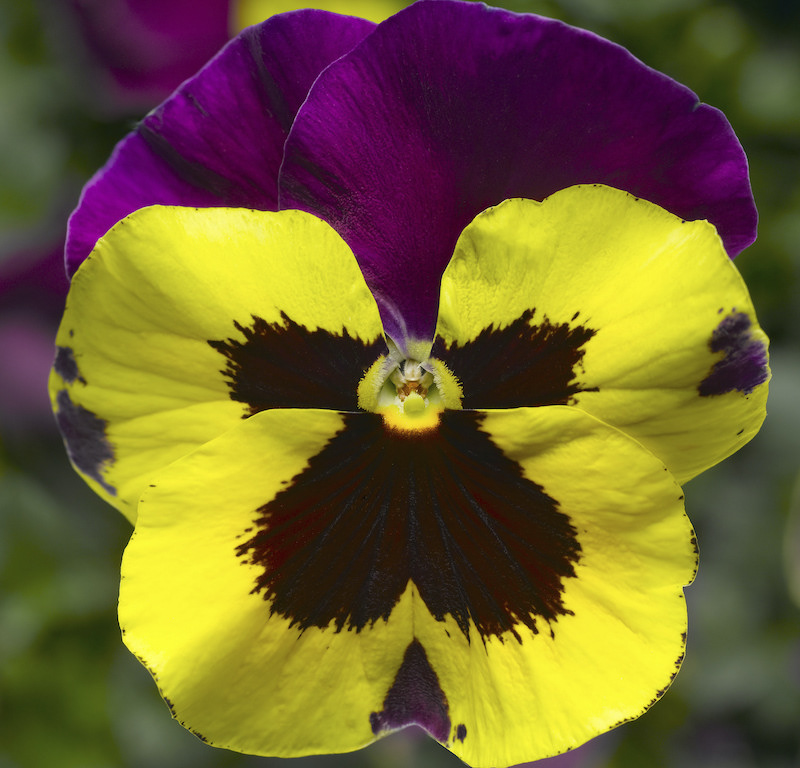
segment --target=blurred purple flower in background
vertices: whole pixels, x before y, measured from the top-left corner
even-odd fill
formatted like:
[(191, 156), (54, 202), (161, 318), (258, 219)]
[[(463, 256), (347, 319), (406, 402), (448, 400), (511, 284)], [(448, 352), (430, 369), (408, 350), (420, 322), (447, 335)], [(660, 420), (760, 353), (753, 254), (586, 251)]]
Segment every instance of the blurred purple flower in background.
[(68, 285), (63, 266), (63, 241), (38, 251), (21, 252), (12, 257), (0, 262), (0, 358), (5, 362), (0, 368), (0, 426), (4, 433), (17, 432), (27, 428), (41, 429), (52, 426), (46, 384), (53, 356), (53, 335), (63, 309)]
[[(218, 0), (71, 0), (60, 10), (66, 22), (66, 48), (70, 55), (84, 64), (84, 73), (93, 89), (93, 100), (103, 114), (137, 116), (156, 105), (211, 58), (231, 36), (235, 1)], [(0, 428), (6, 434), (20, 434), (26, 429), (54, 429), (45, 385), (53, 357), (53, 340), (63, 308), (68, 285), (63, 264), (65, 219), (59, 226), (63, 236), (43, 245), (38, 233), (31, 235), (28, 247), (5, 246), (0, 257), (0, 358), (5, 362), (0, 369)]]
[(230, 36), (231, 0), (85, 0), (70, 0), (86, 47), (94, 59), (96, 76), (103, 81), (105, 99), (114, 99), (119, 106), (134, 110), (150, 108), (165, 97), (186, 78), (192, 75), (221, 48)]

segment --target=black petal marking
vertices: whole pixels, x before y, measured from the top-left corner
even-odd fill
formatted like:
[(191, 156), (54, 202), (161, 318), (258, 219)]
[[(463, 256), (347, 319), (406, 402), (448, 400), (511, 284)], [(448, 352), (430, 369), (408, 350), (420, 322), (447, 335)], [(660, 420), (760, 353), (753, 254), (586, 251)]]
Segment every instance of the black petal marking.
[(67, 451), (74, 466), (85, 475), (95, 480), (110, 494), (116, 495), (116, 489), (105, 481), (101, 472), (114, 461), (114, 452), (106, 434), (107, 422), (82, 406), (74, 404), (67, 391), (63, 390), (57, 393), (56, 399), (57, 405), (56, 420), (66, 445)]
[(539, 325), (530, 324), (535, 310), (526, 310), (522, 316), (504, 328), (487, 327), (473, 340), (462, 345), (456, 343), (448, 347), (440, 336), (436, 338), (431, 355), (442, 360), (461, 382), (463, 390), (463, 407), (480, 409), (567, 404), (578, 392), (597, 389), (582, 387), (577, 381), (576, 371), (584, 355), (583, 345), (595, 335), (596, 331), (583, 325), (553, 324), (545, 317)]
[(724, 318), (713, 332), (709, 345), (710, 350), (715, 353), (722, 352), (724, 357), (715, 363), (707, 377), (701, 383), (698, 389), (701, 396), (719, 395), (733, 391), (739, 391), (746, 395), (768, 379), (767, 354), (766, 345), (760, 340), (753, 338), (750, 331), (752, 324), (748, 314), (733, 312)]
[[(163, 161), (179, 177), (198, 189), (210, 194), (216, 205), (224, 204), (230, 207), (240, 207), (253, 208), (253, 200), (258, 198), (253, 189), (245, 187), (240, 182), (222, 176), (201, 163), (187, 158), (183, 152), (168, 138), (162, 134), (163, 118), (162, 110), (157, 109), (137, 126), (137, 131), (150, 150)], [(210, 197), (197, 191), (197, 200)], [(195, 96), (193, 100), (196, 107), (199, 103)]]
[(69, 347), (57, 346), (54, 364), (54, 370), (65, 382), (69, 384), (73, 383), (77, 380), (85, 384), (85, 381), (80, 375), (76, 360), (74, 355), (74, 351)]
[(271, 601), (271, 609), (301, 628), (334, 626), (358, 631), (380, 619), (387, 619), (411, 579), (431, 614), (440, 621), (450, 614), (468, 639), (471, 622), (483, 637), (511, 632), (519, 641), (518, 624), (537, 632), (537, 618), (549, 623), (569, 612), (562, 603), (563, 579), (573, 576), (580, 549), (575, 527), (542, 487), (524, 477), (520, 465), (507, 458), (480, 427), (484, 416), (474, 412), (444, 411), (438, 428), (415, 432), (397, 432), (385, 426), (380, 415), (365, 413), (345, 415), (345, 426), (274, 499), (259, 509), (255, 535), (238, 547), (236, 553), (262, 568), (253, 590)]
[(447, 742), (451, 728), (447, 698), (441, 688), (437, 675), (431, 666), (421, 643), (415, 639), (409, 644), (394, 682), (383, 703), (383, 711), (370, 713), (370, 723), (374, 734), (378, 734), (384, 731), (397, 729), (414, 724), (421, 726), (440, 742)]
[(282, 314), (282, 323), (268, 323), (256, 315), (250, 328), (234, 322), (235, 328), (244, 335), (244, 339), (210, 340), (208, 344), (228, 359), (227, 368), (221, 372), (229, 379), (232, 400), (245, 403), (250, 407), (246, 416), (271, 408), (290, 407), (320, 408), (348, 411), (357, 410), (357, 387), (364, 374), (380, 355), (388, 352), (382, 336), (369, 344), (351, 336), (345, 331), (341, 336), (322, 329), (311, 331)]

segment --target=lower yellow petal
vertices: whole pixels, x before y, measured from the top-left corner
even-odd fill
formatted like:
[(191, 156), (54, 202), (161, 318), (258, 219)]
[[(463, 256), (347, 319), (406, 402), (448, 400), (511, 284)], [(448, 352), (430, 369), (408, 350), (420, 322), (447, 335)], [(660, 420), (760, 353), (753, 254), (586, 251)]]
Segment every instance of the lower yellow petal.
[(286, 756), (354, 750), (375, 739), (369, 715), (378, 710), (413, 636), (410, 593), (399, 600), (389, 622), (381, 621), (363, 632), (298, 627), (288, 618), (270, 612), (270, 605), (253, 589), (260, 570), (236, 553), (254, 525), (255, 511), (288, 483), (342, 426), (342, 416), (333, 412), (285, 409), (259, 413), (159, 474), (141, 498), (137, 527), (123, 558), (120, 600), (120, 622), (126, 644), (150, 670), (178, 720), (213, 745), (250, 753)]
[[(178, 720), (213, 744), (255, 754), (286, 756), (355, 750), (383, 734), (415, 722), (473, 766), (508, 765), (565, 751), (645, 711), (667, 688), (682, 659), (687, 621), (682, 586), (692, 580), (697, 557), (691, 527), (682, 510), (682, 493), (661, 462), (631, 439), (573, 407), (550, 407), (479, 413), (444, 413), (440, 431), (464, 435), (465, 465), (489, 456), (498, 472), (517, 466), (520, 476), (508, 475), (509, 488), (528, 481), (557, 506), (579, 548), (553, 588), (561, 596), (544, 607), (530, 595), (530, 622), (506, 607), (493, 572), (515, 574), (505, 562), (478, 560), (487, 543), (470, 537), (476, 520), (450, 536), (436, 525), (458, 525), (459, 514), (484, 517), (501, 546), (511, 514), (483, 479), (457, 475), (442, 483), (408, 460), (418, 449), (436, 463), (439, 451), (430, 430), (402, 434), (388, 427), (373, 449), (347, 443), (347, 435), (371, 434), (380, 416), (291, 409), (261, 412), (157, 474), (141, 499), (137, 528), (123, 559), (120, 617), (126, 643), (151, 671)], [(381, 452), (389, 463), (398, 456), (415, 468), (416, 485), (383, 470)], [(414, 519), (392, 493), (399, 483), (411, 510), (422, 511), (431, 495), (437, 522)], [(542, 549), (541, 571), (546, 575), (561, 545), (527, 542)], [(458, 444), (441, 444), (448, 465), (459, 466)], [(402, 570), (400, 583), (385, 602), (392, 568)], [(412, 546), (399, 535), (425, 534), (429, 546)], [(395, 561), (393, 552), (409, 552), (416, 562)], [(279, 499), (301, 500), (303, 504), (283, 510)], [(509, 583), (508, 597), (519, 601), (519, 585)], [(529, 574), (534, 592), (541, 577)], [(294, 575), (314, 573), (313, 583)], [(323, 607), (337, 602), (346, 612)], [(437, 561), (418, 560), (429, 551)], [(332, 494), (342, 505), (325, 503)], [(441, 590), (436, 582), (456, 581)]]

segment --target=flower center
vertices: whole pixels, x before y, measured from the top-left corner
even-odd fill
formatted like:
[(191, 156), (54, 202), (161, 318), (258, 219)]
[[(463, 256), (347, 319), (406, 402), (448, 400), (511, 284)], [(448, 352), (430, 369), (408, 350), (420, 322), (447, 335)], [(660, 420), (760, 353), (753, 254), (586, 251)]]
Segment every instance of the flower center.
[[(390, 374), (390, 380), (395, 385), (397, 393), (397, 399), (404, 405), (410, 396), (411, 399), (408, 405), (425, 399), (428, 391), (434, 383), (433, 375), (422, 367), (421, 363), (414, 360), (405, 360)], [(418, 410), (416, 405), (413, 410)]]
[(446, 409), (460, 410), (462, 395), (460, 384), (456, 378), (439, 359), (429, 358), (423, 362), (410, 358), (403, 359), (398, 362), (390, 356), (382, 356), (366, 373), (360, 383), (358, 390), (359, 408), (382, 414), (385, 424), (391, 429), (403, 431), (435, 428), (439, 422), (439, 414)]
[(392, 429), (403, 431), (435, 428), (439, 422), (439, 415), (444, 408), (431, 372), (425, 370), (420, 362), (410, 359), (405, 359), (391, 373), (383, 388), (378, 404), (378, 410), (383, 416), (385, 425)]

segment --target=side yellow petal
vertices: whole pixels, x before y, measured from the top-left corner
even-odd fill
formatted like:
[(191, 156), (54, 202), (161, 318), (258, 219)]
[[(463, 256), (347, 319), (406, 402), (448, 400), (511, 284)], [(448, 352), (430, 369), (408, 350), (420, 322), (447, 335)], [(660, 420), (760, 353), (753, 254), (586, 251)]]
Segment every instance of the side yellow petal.
[(595, 185), (567, 188), (541, 202), (511, 199), (480, 214), (463, 232), (443, 279), (435, 354), (445, 361), (464, 385), (464, 407), (485, 408), (570, 403), (633, 435), (663, 460), (681, 483), (725, 458), (754, 436), (764, 419), (767, 390), (767, 339), (758, 325), (747, 289), (710, 223), (683, 221), (654, 205), (613, 188)]
[[(51, 397), (73, 464), (95, 490), (133, 520), (138, 499), (149, 474), (217, 436), (260, 407), (306, 406), (306, 386), (313, 389), (313, 405), (343, 385), (355, 408), (357, 383), (384, 346), (378, 309), (349, 248), (327, 224), (300, 211), (266, 212), (237, 209), (196, 209), (154, 206), (135, 212), (106, 233), (74, 278), (56, 343), (58, 351), (50, 383)], [(337, 366), (344, 345), (355, 357), (351, 382), (343, 382)], [(330, 407), (344, 407), (340, 398), (331, 396)], [(255, 402), (263, 388), (270, 389), (261, 401)], [(253, 376), (238, 375), (250, 365)], [(328, 355), (326, 344), (337, 347)]]

